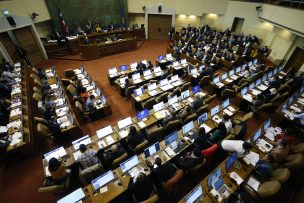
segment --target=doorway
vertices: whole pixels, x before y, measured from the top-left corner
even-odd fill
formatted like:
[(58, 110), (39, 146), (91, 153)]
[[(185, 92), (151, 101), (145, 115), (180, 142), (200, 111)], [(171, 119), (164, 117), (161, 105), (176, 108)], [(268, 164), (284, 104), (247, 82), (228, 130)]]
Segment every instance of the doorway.
[(243, 24), (245, 19), (243, 18), (241, 18), (235, 17), (233, 21), (232, 27), (231, 28), (231, 32), (233, 32), (237, 34), (239, 34), (241, 32)]
[(163, 15), (153, 14), (149, 14), (148, 17), (148, 38), (151, 39), (156, 39), (163, 40), (168, 39), (168, 34), (172, 25), (172, 15)]
[(7, 32), (2, 32), (4, 33), (0, 33), (0, 41), (2, 44), (7, 53), (13, 62), (15, 62), (19, 60), (18, 54), (16, 48), (15, 44), (14, 44), (9, 35)]
[(301, 47), (296, 47), (292, 54), (288, 60), (284, 67), (284, 69), (288, 69), (292, 67), (293, 67), (298, 71), (302, 66), (304, 62), (304, 49), (300, 48)]

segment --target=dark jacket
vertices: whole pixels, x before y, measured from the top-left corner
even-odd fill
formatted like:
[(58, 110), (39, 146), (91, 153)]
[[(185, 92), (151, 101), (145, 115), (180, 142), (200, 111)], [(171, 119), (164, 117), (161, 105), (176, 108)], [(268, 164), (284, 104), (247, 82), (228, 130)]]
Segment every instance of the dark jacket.
[(164, 165), (159, 166), (156, 168), (152, 170), (153, 175), (160, 181), (163, 182), (167, 181), (174, 176), (174, 175), (176, 171), (176, 169), (171, 162), (167, 162), (163, 164)]
[(137, 133), (133, 135), (129, 135), (127, 138), (127, 141), (130, 147), (133, 149), (138, 145), (144, 141), (144, 138), (141, 132), (137, 132)]
[(202, 150), (206, 149), (210, 146), (209, 145), (207, 141), (208, 140), (206, 136), (197, 136), (199, 137), (195, 138), (194, 143), (194, 145), (197, 149)]
[(143, 201), (147, 199), (148, 199), (151, 194), (153, 190), (153, 185), (151, 180), (146, 176), (141, 180), (137, 180), (134, 184), (132, 179), (132, 183), (129, 187), (130, 190), (134, 195), (138, 203), (139, 202)]

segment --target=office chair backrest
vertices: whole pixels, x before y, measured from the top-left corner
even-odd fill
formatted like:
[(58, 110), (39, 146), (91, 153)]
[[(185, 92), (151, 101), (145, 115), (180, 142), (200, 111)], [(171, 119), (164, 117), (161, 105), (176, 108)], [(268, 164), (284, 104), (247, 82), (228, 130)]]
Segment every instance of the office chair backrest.
[(34, 79), (34, 83), (39, 86), (41, 87), (41, 81), (37, 79)]
[(130, 98), (132, 94), (136, 88), (136, 86), (131, 86), (127, 88), (126, 92), (126, 96)]
[(150, 130), (148, 130), (147, 135), (147, 139), (150, 140), (154, 140), (154, 139), (156, 140), (163, 137), (164, 133), (164, 131), (163, 127), (156, 127), (158, 128), (153, 128)]
[(231, 89), (226, 89), (221, 93), (221, 97), (224, 98), (230, 98), (230, 99), (235, 97), (236, 95), (235, 91)]
[(148, 143), (148, 140), (144, 140), (144, 141), (135, 147), (134, 150), (137, 154), (141, 151), (142, 151), (144, 147), (148, 145), (149, 141)]
[(45, 125), (41, 123), (38, 123), (37, 126), (37, 131), (39, 135), (43, 137), (47, 137), (51, 132), (49, 128)]
[(118, 165), (121, 161), (128, 157), (128, 155), (126, 152), (124, 153), (119, 157), (114, 160), (112, 164), (114, 166)]
[(38, 69), (37, 69), (34, 67), (32, 67), (32, 72), (36, 74), (38, 74)]
[(83, 105), (78, 101), (76, 101), (75, 104), (76, 108), (81, 112), (83, 112)]
[(148, 100), (143, 104), (143, 108), (148, 109), (149, 109), (149, 110), (153, 108), (153, 104), (154, 105), (157, 103), (155, 98), (152, 98)]
[(183, 120), (183, 124), (185, 124), (191, 121), (195, 121), (197, 117), (197, 115), (198, 114), (194, 113), (188, 116)]
[(169, 121), (167, 125), (165, 126), (165, 130), (167, 134), (180, 129), (182, 127), (181, 125), (181, 121), (177, 119), (178, 120), (175, 120)]
[(65, 70), (64, 75), (66, 78), (70, 78), (74, 76), (75, 76), (75, 74), (74, 70), (70, 69), (66, 69), (68, 70)]
[(188, 82), (186, 83), (181, 87), (180, 91), (182, 92), (188, 90), (191, 84), (192, 83)]
[(206, 100), (205, 98), (205, 103), (208, 104), (212, 102), (212, 101), (216, 96), (216, 94), (215, 94), (211, 96), (209, 96)]
[(67, 89), (69, 93), (73, 96), (76, 96), (77, 94), (76, 88), (71, 84), (69, 85), (68, 85)]
[(35, 92), (34, 91), (32, 98), (37, 102), (41, 101), (42, 99), (42, 97), (39, 93)]
[(184, 174), (183, 170), (178, 169), (175, 173), (173, 177), (171, 177), (168, 181), (163, 183), (163, 188), (168, 192), (172, 191), (175, 185), (179, 182), (180, 182), (184, 175)]
[(208, 110), (208, 104), (205, 105), (200, 107), (196, 112), (196, 113), (198, 116), (202, 115), (202, 114), (207, 112)]
[(200, 80), (200, 86), (203, 87), (211, 82), (211, 77), (209, 76), (205, 76), (201, 78), (203, 79)]
[(157, 98), (157, 101), (158, 103), (163, 101), (164, 103), (167, 102), (169, 93), (167, 92), (163, 93)]
[(85, 169), (81, 171), (80, 170), (79, 176), (80, 180), (84, 186), (89, 185), (91, 181), (99, 176), (103, 173), (103, 169), (101, 165), (101, 164), (98, 163)]

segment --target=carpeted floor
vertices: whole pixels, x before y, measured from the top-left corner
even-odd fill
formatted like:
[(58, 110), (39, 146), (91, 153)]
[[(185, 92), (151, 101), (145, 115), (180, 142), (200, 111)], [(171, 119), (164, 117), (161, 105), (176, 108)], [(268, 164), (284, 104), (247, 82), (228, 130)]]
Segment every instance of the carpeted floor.
[[(114, 86), (110, 86), (107, 79), (107, 72), (109, 68), (125, 64), (146, 59), (151, 60), (154, 65), (158, 55), (164, 54), (168, 45), (168, 41), (158, 41), (148, 40), (136, 51), (123, 53), (91, 61), (78, 61), (53, 59), (45, 61), (44, 63), (36, 67), (44, 67), (54, 65), (61, 76), (66, 69), (73, 68), (77, 68), (81, 65), (83, 65), (96, 83), (104, 92), (110, 103), (112, 110), (112, 115), (100, 120), (81, 125), (82, 132), (85, 134), (94, 135), (97, 130), (105, 126), (110, 124), (114, 126), (118, 120), (126, 116), (135, 116), (135, 110), (130, 101), (120, 96), (119, 91)], [(0, 202), (6, 203), (10, 202), (15, 203), (25, 203), (29, 202), (34, 203), (44, 202), (42, 203), (54, 202), (59, 198), (51, 194), (42, 194), (37, 192), (38, 187), (43, 183), (42, 154), (58, 146), (47, 144), (46, 147), (41, 148), (37, 154), (30, 157), (25, 157), (19, 154), (15, 154), (11, 157), (5, 163), (1, 163), (0, 168)], [(200, 181), (196, 176), (186, 182), (185, 188), (178, 197), (172, 198), (178, 200)], [(262, 119), (258, 122), (252, 121), (248, 123), (248, 133), (252, 132), (264, 119)], [(219, 102), (215, 101), (214, 104)]]

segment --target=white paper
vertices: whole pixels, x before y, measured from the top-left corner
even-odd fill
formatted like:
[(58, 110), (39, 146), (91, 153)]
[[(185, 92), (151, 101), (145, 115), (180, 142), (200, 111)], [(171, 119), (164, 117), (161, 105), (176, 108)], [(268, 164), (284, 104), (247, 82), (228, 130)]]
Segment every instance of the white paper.
[(5, 126), (0, 126), (0, 133), (6, 133), (7, 131), (7, 127)]
[(123, 138), (127, 137), (129, 132), (127, 130), (123, 130), (119, 132), (119, 133), (121, 137), (122, 138)]
[(251, 176), (247, 182), (248, 185), (252, 187), (255, 191), (257, 191), (260, 184), (260, 182), (254, 178), (252, 177)]
[(138, 122), (138, 125), (141, 127), (139, 128), (144, 128), (146, 125), (143, 121), (139, 121), (141, 122)]
[(99, 148), (101, 149), (107, 146), (104, 140), (100, 141), (98, 143)]
[(222, 110), (224, 111), (224, 113), (230, 116), (233, 114), (232, 112), (227, 109)]
[(100, 188), (99, 192), (102, 193), (104, 193), (108, 191), (108, 187), (106, 186), (101, 188)]
[(167, 154), (171, 157), (175, 156), (176, 153), (170, 148), (172, 147), (166, 147), (165, 150)]
[(81, 152), (79, 151), (77, 151), (73, 153), (74, 159), (74, 161), (75, 159), (76, 161), (81, 154)]
[(234, 112), (236, 110), (231, 106), (226, 107), (232, 112)]
[(113, 136), (109, 136), (105, 138), (106, 142), (110, 145), (110, 144), (114, 143), (114, 141), (112, 137)]
[(228, 175), (234, 180), (235, 180), (238, 185), (239, 185), (244, 181), (236, 172), (232, 172)]

